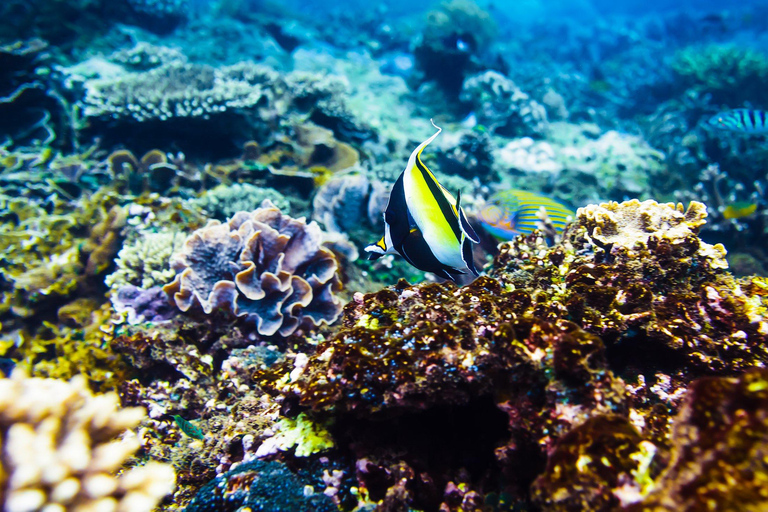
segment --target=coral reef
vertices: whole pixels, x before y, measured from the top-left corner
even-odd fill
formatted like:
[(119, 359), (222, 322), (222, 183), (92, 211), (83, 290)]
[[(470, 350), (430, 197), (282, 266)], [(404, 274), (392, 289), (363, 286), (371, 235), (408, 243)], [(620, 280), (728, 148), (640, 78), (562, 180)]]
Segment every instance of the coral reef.
[(71, 142), (72, 133), (68, 129), (68, 113), (63, 99), (48, 76), (50, 72), (50, 57), (48, 53), (48, 44), (41, 39), (33, 38), (0, 45), (0, 115), (0, 136), (4, 141), (4, 146), (14, 145), (18, 146), (34, 144), (40, 146), (54, 144), (65, 147)]
[(457, 95), (464, 77), (473, 67), (477, 67), (472, 59), (486, 48), (496, 35), (497, 27), (492, 17), (472, 0), (451, 0), (442, 3), (428, 14), (421, 37), (414, 50), (414, 56), (426, 79), (436, 81), (448, 94)]
[[(582, 509), (609, 509), (621, 502), (636, 503), (650, 488), (649, 462), (659, 452), (658, 460), (667, 462), (671, 443), (668, 428), (688, 383), (703, 375), (729, 375), (766, 363), (765, 286), (758, 278), (737, 281), (727, 273), (724, 248), (703, 243), (696, 235), (707, 213), (704, 206), (695, 202), (689, 207), (634, 201), (581, 208), (559, 244), (549, 248), (537, 232), (502, 245), (490, 274), (459, 290), (450, 284), (399, 285), (367, 296), (358, 295), (345, 309), (339, 333), (319, 343), (314, 353), (278, 364), (257, 373), (256, 382), (282, 402), (283, 412), (335, 420), (330, 430), (339, 449), (353, 445), (358, 461), (367, 461), (357, 475), (359, 488), (384, 507), (451, 508), (491, 491), (508, 493), (519, 504), (526, 500), (528, 486), (541, 474), (535, 496), (546, 509), (586, 502)], [(497, 481), (504, 474), (503, 487), (486, 487), (483, 482)], [(607, 460), (611, 471), (595, 466), (597, 460)], [(452, 441), (459, 431), (462, 442)], [(594, 473), (578, 469), (596, 467)]]
[(765, 103), (768, 97), (763, 89), (754, 85), (768, 78), (768, 58), (764, 53), (750, 48), (733, 45), (712, 45), (704, 46), (689, 46), (677, 52), (671, 64), (672, 69), (680, 78), (683, 85), (711, 95), (715, 104), (737, 106), (745, 101)]
[(169, 320), (178, 313), (169, 302), (167, 296), (160, 286), (153, 286), (143, 289), (129, 284), (121, 286), (113, 291), (111, 303), (114, 309), (118, 314), (126, 313), (128, 324), (138, 324), (147, 322), (155, 324)]
[[(149, 144), (164, 146), (168, 143), (167, 126), (174, 126), (177, 138), (185, 135), (189, 143), (184, 149), (190, 151), (195, 150), (195, 140), (204, 147), (213, 148), (210, 138), (213, 134), (223, 147), (230, 147), (228, 135), (240, 130), (246, 130), (256, 107), (270, 102), (272, 97), (271, 87), (276, 78), (275, 72), (263, 66), (245, 63), (219, 68), (204, 65), (173, 61), (162, 66), (142, 72), (127, 73), (115, 78), (92, 79), (85, 82), (84, 116), (91, 120), (91, 129), (114, 138), (119, 137), (146, 151), (150, 149)], [(196, 130), (204, 124), (216, 127), (207, 132), (208, 141), (199, 140), (201, 134)]]
[(163, 285), (171, 281), (175, 277), (175, 273), (169, 266), (170, 257), (181, 248), (185, 238), (180, 232), (161, 231), (157, 232), (139, 232), (135, 237), (132, 243), (125, 243), (118, 253), (115, 260), (116, 270), (105, 278), (105, 282), (110, 288), (115, 289), (130, 285), (145, 289)]
[(111, 394), (94, 396), (87, 390), (84, 378), (76, 377), (69, 382), (52, 379), (29, 378), (23, 372), (17, 371), (8, 379), (0, 379), (0, 430), (2, 434), (2, 503), (6, 510), (71, 510), (104, 509), (120, 511), (152, 511), (174, 488), (174, 473), (170, 465), (154, 462), (135, 467), (114, 476), (140, 447), (140, 441), (134, 436), (127, 435), (129, 430), (137, 426), (146, 413), (140, 408), (119, 409), (117, 395)]
[(314, 492), (306, 480), (296, 476), (280, 463), (274, 462), (253, 461), (239, 465), (236, 469), (219, 476), (201, 489), (197, 495), (185, 510), (189, 512), (222, 512), (236, 508), (246, 508), (252, 510), (270, 511), (311, 510), (321, 512), (334, 512), (338, 509), (331, 499), (323, 494)]
[(663, 185), (667, 183), (658, 179), (667, 171), (665, 155), (652, 147), (641, 137), (615, 131), (600, 133), (598, 126), (586, 124), (578, 125), (560, 122), (550, 124), (548, 139), (536, 141), (528, 137), (513, 140), (494, 152), (497, 165), (512, 170), (511, 186), (532, 190), (545, 190), (553, 196), (574, 205), (581, 205), (611, 197), (615, 198), (663, 196), (667, 192)]
[(236, 183), (231, 185), (222, 184), (212, 189), (208, 190), (198, 198), (191, 200), (191, 203), (205, 211), (209, 218), (224, 221), (235, 215), (239, 211), (251, 211), (257, 209), (266, 198), (279, 209), (286, 211), (295, 211), (291, 206), (291, 201), (272, 188), (255, 186), (248, 183)]
[(673, 446), (670, 463), (656, 480), (642, 505), (645, 509), (662, 507), (673, 502), (678, 509), (691, 510), (704, 507), (725, 510), (746, 509), (765, 506), (768, 499), (766, 492), (766, 464), (760, 455), (766, 448), (768, 441), (768, 427), (765, 414), (768, 409), (768, 371), (756, 368), (736, 378), (707, 378), (698, 380), (692, 384), (673, 426), (671, 440)]
[(522, 136), (540, 136), (544, 134), (548, 127), (546, 110), (543, 106), (531, 98), (517, 87), (512, 80), (495, 71), (486, 71), (482, 73), (468, 77), (464, 80), (461, 91), (460, 99), (468, 104), (473, 110), (479, 123), (483, 124), (498, 134), (511, 137)]
[(197, 305), (207, 314), (219, 309), (253, 320), (260, 334), (288, 336), (301, 326), (315, 326), (335, 321), (341, 310), (340, 300), (333, 294), (340, 289), (337, 261), (333, 253), (322, 247), (322, 232), (317, 225), (283, 215), (266, 199), (260, 208), (251, 213), (239, 212), (224, 225), (214, 220), (186, 240), (182, 251), (173, 257), (172, 266), (177, 275), (173, 282), (163, 287), (183, 312)]

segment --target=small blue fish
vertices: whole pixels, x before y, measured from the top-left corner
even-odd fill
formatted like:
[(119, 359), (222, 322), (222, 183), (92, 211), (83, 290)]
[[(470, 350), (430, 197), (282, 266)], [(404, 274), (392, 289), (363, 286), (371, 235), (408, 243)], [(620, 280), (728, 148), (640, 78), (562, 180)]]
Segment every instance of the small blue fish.
[(490, 197), (486, 205), (481, 211), (479, 217), (483, 226), (491, 235), (500, 240), (510, 240), (520, 234), (529, 234), (537, 228), (540, 221), (537, 214), (542, 207), (546, 210), (547, 216), (557, 232), (561, 232), (570, 220), (575, 217), (575, 213), (564, 205), (545, 196), (522, 190), (512, 189), (499, 192)]
[(762, 110), (746, 109), (736, 109), (722, 112), (721, 112), (710, 118), (706, 123), (711, 127), (720, 130), (749, 134), (761, 134), (768, 133), (768, 113)]

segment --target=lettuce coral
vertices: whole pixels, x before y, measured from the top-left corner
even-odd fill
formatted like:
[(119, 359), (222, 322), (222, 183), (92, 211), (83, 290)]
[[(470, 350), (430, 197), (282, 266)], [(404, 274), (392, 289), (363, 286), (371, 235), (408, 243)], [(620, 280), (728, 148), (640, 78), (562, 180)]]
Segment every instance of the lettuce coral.
[(185, 241), (182, 251), (172, 257), (172, 267), (177, 273), (175, 280), (163, 288), (183, 312), (198, 305), (207, 315), (218, 308), (254, 321), (260, 334), (288, 336), (300, 326), (314, 326), (335, 321), (341, 310), (341, 301), (333, 294), (341, 288), (337, 260), (332, 252), (322, 246), (322, 232), (316, 223), (283, 215), (271, 202), (265, 200), (262, 207), (252, 212), (238, 212), (225, 224), (211, 220), (206, 227), (195, 232)]
[(125, 434), (130, 429), (135, 428), (145, 415), (141, 408), (118, 409), (118, 396), (111, 394), (93, 396), (87, 388), (84, 377), (76, 377), (69, 382), (53, 379), (28, 378), (23, 372), (17, 371), (8, 379), (0, 379), (0, 444), (2, 448), (2, 470), (0, 474), (0, 501), (6, 511), (52, 510), (113, 510), (119, 512), (151, 512), (161, 499), (174, 489), (174, 470), (167, 464), (153, 462), (125, 471), (119, 476), (114, 476), (140, 447), (139, 438)]

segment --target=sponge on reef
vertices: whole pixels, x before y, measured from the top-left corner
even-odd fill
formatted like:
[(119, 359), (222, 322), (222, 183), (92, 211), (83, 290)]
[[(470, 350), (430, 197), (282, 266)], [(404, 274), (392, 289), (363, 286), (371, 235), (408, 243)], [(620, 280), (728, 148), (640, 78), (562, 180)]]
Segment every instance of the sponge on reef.
[(341, 288), (338, 272), (338, 263), (333, 253), (322, 245), (323, 233), (316, 223), (284, 215), (269, 200), (265, 200), (260, 208), (252, 212), (238, 212), (225, 225), (213, 219), (206, 227), (194, 232), (185, 242), (181, 251), (172, 257), (171, 267), (177, 272), (175, 280), (163, 288), (183, 312), (197, 305), (207, 314), (220, 309), (254, 321), (260, 334), (289, 336), (300, 326), (314, 326), (335, 321), (342, 309), (341, 301), (333, 294)]

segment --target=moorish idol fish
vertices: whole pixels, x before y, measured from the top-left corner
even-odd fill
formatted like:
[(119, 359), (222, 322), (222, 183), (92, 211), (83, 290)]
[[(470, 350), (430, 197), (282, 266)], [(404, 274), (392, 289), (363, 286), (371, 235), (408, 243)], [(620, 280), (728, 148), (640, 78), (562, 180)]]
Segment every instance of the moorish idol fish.
[(529, 234), (537, 228), (540, 221), (537, 214), (542, 206), (546, 211), (547, 215), (557, 232), (561, 232), (569, 221), (575, 217), (575, 213), (564, 205), (545, 196), (522, 190), (513, 189), (499, 192), (490, 197), (487, 203), (481, 211), (479, 217), (484, 229), (499, 240), (510, 240), (520, 234)]
[(442, 129), (433, 124), (437, 132), (421, 144), (412, 152), (407, 165), (394, 184), (384, 213), (385, 233), (379, 241), (365, 248), (369, 260), (376, 259), (385, 254), (399, 253), (412, 265), (424, 271), (432, 272), (439, 276), (456, 281), (460, 275), (468, 273), (478, 276), (473, 260), (472, 243), (479, 243), (479, 238), (469, 222), (461, 206), (461, 193), (455, 199), (437, 180), (421, 159), (421, 153), (440, 133)]
[(710, 118), (707, 122), (708, 125), (717, 129), (748, 134), (761, 134), (768, 133), (768, 112), (760, 110), (746, 109), (736, 109), (722, 112), (721, 112)]

